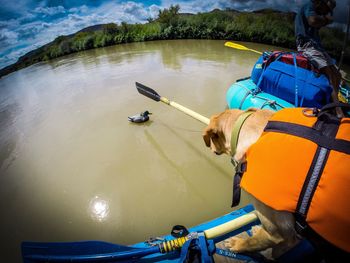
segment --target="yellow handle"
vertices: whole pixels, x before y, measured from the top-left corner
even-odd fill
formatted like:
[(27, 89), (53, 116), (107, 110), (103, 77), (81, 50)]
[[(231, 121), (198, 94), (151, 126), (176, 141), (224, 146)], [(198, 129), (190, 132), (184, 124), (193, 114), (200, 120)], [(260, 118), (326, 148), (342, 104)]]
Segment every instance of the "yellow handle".
[[(240, 216), (240, 217), (220, 225), (204, 231), (204, 236), (205, 234), (206, 239), (212, 239), (217, 237), (222, 236), (238, 229), (251, 223), (252, 223), (258, 219), (255, 213), (251, 211), (251, 213)], [(192, 238), (190, 233), (187, 237), (181, 237), (176, 239), (163, 242), (158, 245), (161, 253), (166, 253), (180, 249), (184, 244), (188, 240)]]
[(210, 120), (202, 115), (187, 108), (173, 101), (171, 101), (164, 97), (161, 97), (160, 100), (164, 103), (173, 107), (185, 113), (190, 116), (207, 125), (209, 125)]
[(258, 219), (255, 213), (251, 212), (253, 213), (246, 214), (239, 217), (235, 219), (220, 225), (204, 231), (204, 233), (207, 239), (211, 239), (220, 236), (224, 235), (238, 229), (255, 221)]
[(227, 42), (226, 41), (225, 46), (236, 49), (240, 50), (251, 51), (261, 55), (262, 54), (263, 54), (262, 52), (252, 49), (251, 49), (239, 44), (231, 42)]

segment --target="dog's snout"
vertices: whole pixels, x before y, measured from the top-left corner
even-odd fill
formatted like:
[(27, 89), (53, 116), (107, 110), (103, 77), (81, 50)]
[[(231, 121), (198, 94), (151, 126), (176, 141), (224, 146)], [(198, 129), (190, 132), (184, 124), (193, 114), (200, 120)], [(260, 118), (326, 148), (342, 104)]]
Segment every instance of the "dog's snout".
[(221, 155), (222, 154), (216, 151), (213, 152), (217, 155)]

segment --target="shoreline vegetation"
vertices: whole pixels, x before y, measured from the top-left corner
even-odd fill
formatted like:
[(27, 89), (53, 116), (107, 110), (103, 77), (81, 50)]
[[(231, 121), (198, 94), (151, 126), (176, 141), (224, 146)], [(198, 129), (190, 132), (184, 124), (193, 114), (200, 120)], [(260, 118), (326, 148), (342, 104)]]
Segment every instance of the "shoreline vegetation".
[[(64, 36), (59, 36), (53, 41), (20, 57), (17, 62), (0, 70), (0, 78), (3, 76), (36, 63), (49, 60), (80, 51), (119, 44), (135, 42), (158, 40), (191, 39), (203, 39), (224, 40), (253, 42), (278, 46), (286, 48), (295, 49), (294, 23), (295, 13), (289, 12), (287, 13), (269, 9), (250, 12), (241, 12), (234, 10), (222, 10), (216, 9), (210, 12), (204, 13), (192, 14), (180, 13), (180, 6), (176, 5), (160, 11), (156, 19), (148, 19), (148, 22), (144, 24), (128, 24), (124, 22), (117, 24), (113, 23), (96, 25), (85, 28), (73, 34)], [(341, 29), (327, 27), (320, 31), (322, 42), (325, 48), (333, 58), (339, 60), (343, 45), (345, 34)], [(348, 44), (346, 49), (343, 62), (350, 65), (350, 48)]]

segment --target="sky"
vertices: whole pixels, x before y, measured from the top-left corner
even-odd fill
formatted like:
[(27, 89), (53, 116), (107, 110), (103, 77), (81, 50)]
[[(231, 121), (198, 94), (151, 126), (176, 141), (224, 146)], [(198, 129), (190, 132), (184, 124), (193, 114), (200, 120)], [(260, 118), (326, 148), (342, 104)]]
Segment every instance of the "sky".
[[(183, 0), (179, 1), (169, 0), (134, 0), (130, 1), (120, 0), (89, 0), (85, 1), (79, 0), (0, 0), (0, 69), (17, 61), (18, 58), (28, 52), (54, 40), (57, 36), (71, 34), (85, 27), (97, 24), (126, 22), (129, 23), (145, 23), (148, 18), (156, 18), (160, 10), (176, 4), (180, 5), (180, 12), (192, 13), (205, 12), (210, 11), (216, 8), (223, 9), (229, 8), (241, 11), (251, 11), (266, 8), (272, 8), (284, 11), (296, 11), (304, 2), (310, 0), (216, 0)], [(346, 23), (347, 17), (347, 4), (349, 0), (338, 0), (336, 9), (334, 13), (337, 22), (342, 23)]]

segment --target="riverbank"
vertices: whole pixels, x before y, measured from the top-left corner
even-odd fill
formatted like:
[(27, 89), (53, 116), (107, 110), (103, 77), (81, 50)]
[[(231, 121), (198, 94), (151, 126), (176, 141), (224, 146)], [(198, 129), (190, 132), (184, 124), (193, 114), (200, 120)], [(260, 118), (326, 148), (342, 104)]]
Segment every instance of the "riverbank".
[[(235, 10), (219, 10), (217, 9), (207, 13), (189, 14), (179, 14), (180, 6), (172, 6), (160, 12), (158, 18), (145, 24), (132, 24), (122, 23), (119, 25), (114, 23), (97, 25), (85, 28), (73, 34), (65, 36), (59, 36), (53, 41), (20, 57), (17, 62), (0, 70), (0, 77), (39, 62), (48, 60), (81, 51), (102, 47), (125, 43), (155, 40), (186, 39), (207, 39), (226, 40), (247, 41), (273, 45), (293, 49), (295, 49), (294, 26), (294, 21), (295, 13), (288, 13), (272, 10), (263, 10), (252, 12), (239, 12)], [(336, 28), (325, 28), (321, 30), (321, 36), (324, 46), (331, 56), (338, 60), (341, 53), (344, 37), (344, 33), (340, 30)], [(345, 52), (344, 63), (350, 64), (350, 48), (348, 47)]]

